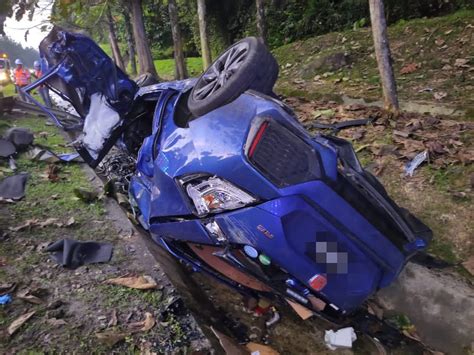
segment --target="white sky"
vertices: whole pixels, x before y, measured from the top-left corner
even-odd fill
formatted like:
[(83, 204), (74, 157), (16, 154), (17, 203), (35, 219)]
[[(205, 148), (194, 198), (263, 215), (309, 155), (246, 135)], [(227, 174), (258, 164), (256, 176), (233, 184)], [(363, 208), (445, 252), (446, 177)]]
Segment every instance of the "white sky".
[[(32, 47), (37, 50), (40, 42), (48, 33), (51, 25), (48, 26), (48, 30), (44, 32), (40, 32), (40, 27), (44, 24), (49, 24), (49, 20), (54, 0), (40, 0), (34, 14), (32, 21), (28, 21), (28, 14), (27, 12), (21, 21), (16, 21), (14, 17), (6, 19), (4, 29), (7, 36), (19, 43), (24, 47)], [(25, 41), (25, 33), (29, 28), (29, 33), (27, 37), (27, 41)]]

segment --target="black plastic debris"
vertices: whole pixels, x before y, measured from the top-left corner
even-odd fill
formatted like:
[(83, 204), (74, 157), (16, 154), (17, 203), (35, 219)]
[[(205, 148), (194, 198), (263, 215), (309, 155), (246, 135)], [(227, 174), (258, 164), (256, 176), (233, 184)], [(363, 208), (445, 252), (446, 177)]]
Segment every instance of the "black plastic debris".
[(28, 178), (28, 174), (24, 173), (19, 174), (7, 177), (0, 181), (0, 198), (6, 199), (19, 200), (23, 198), (25, 194), (25, 190), (26, 184)]
[(33, 143), (34, 139), (34, 137), (33, 133), (29, 130), (25, 128), (18, 127), (14, 127), (6, 131), (5, 138), (11, 142), (20, 150), (26, 149), (27, 147)]
[(86, 264), (106, 262), (110, 261), (111, 257), (112, 257), (113, 247), (110, 243), (102, 243), (91, 241), (84, 242), (68, 239), (64, 239), (59, 241), (54, 242), (47, 247), (46, 251), (52, 253), (51, 258), (57, 263), (65, 267), (66, 268), (73, 269)]
[(16, 148), (14, 144), (8, 140), (0, 138), (0, 157), (3, 158), (7, 158), (11, 156), (16, 153)]

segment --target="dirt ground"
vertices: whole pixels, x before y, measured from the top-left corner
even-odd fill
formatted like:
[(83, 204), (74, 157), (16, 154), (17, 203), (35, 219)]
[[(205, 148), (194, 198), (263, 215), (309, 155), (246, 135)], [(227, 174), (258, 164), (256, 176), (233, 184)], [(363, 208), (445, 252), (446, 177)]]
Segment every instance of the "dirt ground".
[[(0, 287), (15, 284), (12, 303), (0, 306), (0, 353), (8, 354), (29, 352), (78, 353), (125, 353), (145, 352), (169, 353), (175, 351), (198, 350), (207, 347), (202, 335), (192, 317), (174, 310), (181, 300), (159, 266), (129, 227), (122, 228), (113, 223), (107, 209), (107, 198), (86, 202), (79, 199), (74, 192), (74, 188), (81, 187), (92, 191), (98, 185), (86, 175), (78, 163), (58, 164), (57, 179), (48, 178), (49, 164), (41, 162), (31, 162), (23, 152), (17, 159), (18, 171), (30, 173), (25, 199), (15, 203), (0, 203)], [(104, 264), (93, 264), (69, 270), (55, 264), (43, 249), (47, 244), (64, 238), (111, 242), (114, 248), (111, 261)], [(25, 118), (18, 114), (0, 121), (2, 130), (9, 126), (29, 127), (35, 134), (36, 142), (57, 153), (67, 151), (63, 137), (52, 127), (45, 124), (45, 118), (31, 117)], [(103, 283), (108, 279), (125, 275), (137, 276), (148, 275), (157, 283), (156, 289), (142, 290)], [(68, 226), (47, 225), (43, 227), (34, 225), (17, 231), (12, 230), (34, 219), (40, 223), (55, 218), (59, 224), (67, 222), (72, 216), (75, 222)], [(7, 329), (18, 317), (33, 311), (34, 315), (12, 335), (7, 334)], [(140, 331), (147, 312), (155, 324), (150, 330)], [(2, 161), (0, 174), (9, 175), (7, 164)], [(39, 298), (27, 301), (22, 297), (26, 292)], [(96, 333), (105, 333), (105, 340), (98, 339)], [(119, 340), (113, 348), (110, 343)]]

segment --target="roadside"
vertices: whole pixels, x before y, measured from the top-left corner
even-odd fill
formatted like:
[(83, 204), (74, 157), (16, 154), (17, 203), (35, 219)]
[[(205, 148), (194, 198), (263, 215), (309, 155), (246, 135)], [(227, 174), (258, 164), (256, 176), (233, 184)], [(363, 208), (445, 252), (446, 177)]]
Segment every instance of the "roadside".
[[(114, 223), (107, 206), (107, 198), (83, 202), (73, 190), (80, 188), (90, 191), (97, 191), (97, 183), (86, 176), (79, 163), (52, 164), (30, 161), (23, 152), (17, 159), (18, 171), (30, 173), (25, 199), (15, 203), (0, 202), (0, 278), (2, 287), (14, 283), (17, 289), (11, 293), (13, 301), (0, 307), (0, 352), (14, 353), (21, 350), (35, 351), (96, 353), (109, 352), (111, 343), (118, 342), (112, 351), (117, 353), (154, 351), (159, 353), (203, 349), (209, 346), (192, 317), (185, 312), (179, 312), (179, 298), (162, 270), (132, 230)], [(112, 261), (102, 264), (92, 264), (69, 270), (55, 264), (43, 250), (47, 244), (64, 238), (110, 242), (114, 246)], [(63, 138), (54, 127), (45, 124), (44, 117), (21, 117), (20, 113), (0, 120), (0, 132), (11, 126), (29, 127), (35, 134), (35, 143), (55, 152), (70, 151)], [(153, 289), (143, 290), (110, 284), (103, 284), (105, 280), (126, 275), (141, 276), (147, 274), (158, 284)], [(5, 332), (15, 319), (34, 310), (34, 315), (11, 336)], [(12, 175), (9, 169), (2, 162), (0, 176)], [(24, 298), (24, 294), (37, 297), (34, 304)], [(30, 227), (18, 228), (29, 223)], [(97, 333), (105, 334), (99, 339)]]

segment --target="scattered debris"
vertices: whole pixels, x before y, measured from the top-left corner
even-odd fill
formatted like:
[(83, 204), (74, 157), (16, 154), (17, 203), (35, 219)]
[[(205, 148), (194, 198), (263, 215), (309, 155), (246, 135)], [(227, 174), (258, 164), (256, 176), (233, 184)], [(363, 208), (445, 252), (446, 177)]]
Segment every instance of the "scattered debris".
[(324, 338), (326, 345), (330, 350), (335, 350), (339, 348), (345, 348), (347, 349), (352, 348), (352, 344), (357, 338), (356, 334), (353, 327), (349, 327), (340, 329), (335, 332), (332, 330), (326, 330)]
[(16, 331), (36, 313), (36, 311), (32, 311), (27, 313), (26, 313), (21, 316), (13, 321), (8, 328), (7, 331), (9, 335), (13, 335)]
[(25, 128), (18, 127), (14, 127), (7, 130), (5, 134), (5, 138), (14, 144), (18, 150), (23, 150), (33, 143), (34, 139), (34, 135), (29, 129)]
[(64, 239), (53, 243), (47, 247), (46, 251), (53, 253), (52, 256), (53, 261), (69, 269), (74, 269), (82, 265), (94, 263), (107, 262), (111, 260), (113, 249), (112, 243), (102, 243), (91, 241), (84, 242), (68, 239)]
[(10, 157), (16, 153), (16, 148), (13, 143), (5, 139), (0, 138), (0, 158), (8, 158)]
[(113, 327), (117, 325), (118, 321), (117, 317), (117, 313), (115, 309), (112, 312), (111, 318), (108, 323), (107, 326), (109, 327)]
[(61, 162), (82, 161), (78, 153), (69, 153), (57, 154), (50, 151), (46, 149), (38, 147), (34, 147), (27, 152), (28, 158), (34, 161), (40, 161), (52, 163)]
[(311, 310), (289, 299), (286, 299), (286, 300), (292, 308), (298, 315), (301, 319), (305, 320), (313, 316), (314, 314)]
[(7, 177), (0, 181), (0, 198), (6, 199), (19, 200), (23, 198), (25, 194), (26, 183), (28, 179), (29, 175), (26, 173), (19, 174)]
[(4, 305), (10, 303), (12, 300), (12, 298), (10, 294), (5, 294), (1, 296), (0, 297), (0, 305)]
[(276, 308), (271, 306), (272, 316), (265, 324), (268, 329), (276, 324), (280, 321), (280, 315)]
[(455, 61), (454, 66), (460, 68), (469, 68), (468, 62), (469, 64), (469, 59), (461, 58), (457, 58)]
[(130, 288), (146, 290), (149, 289), (156, 289), (158, 286), (152, 277), (147, 275), (141, 276), (127, 276), (109, 279), (103, 282), (105, 283), (129, 287)]
[(405, 176), (409, 176), (412, 177), (416, 168), (420, 166), (428, 157), (428, 152), (429, 151), (425, 150), (414, 157), (412, 161), (408, 163), (405, 167)]

